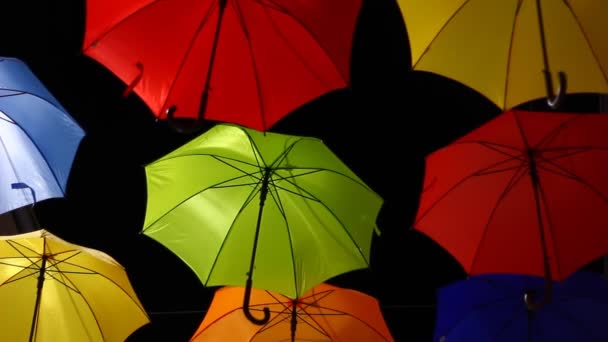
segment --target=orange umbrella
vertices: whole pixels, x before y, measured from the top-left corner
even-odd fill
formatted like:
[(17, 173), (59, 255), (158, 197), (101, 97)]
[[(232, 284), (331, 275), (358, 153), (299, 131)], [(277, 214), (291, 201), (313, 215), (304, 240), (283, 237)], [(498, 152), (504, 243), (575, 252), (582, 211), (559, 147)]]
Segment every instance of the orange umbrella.
[(284, 341), (394, 341), (383, 318), (377, 299), (357, 291), (338, 287), (327, 284), (320, 284), (298, 299), (293, 299), (265, 290), (252, 288), (250, 309), (260, 311), (266, 306), (271, 310), (271, 317), (269, 322), (262, 326), (253, 324), (243, 314), (242, 308), (244, 287), (224, 287), (217, 290), (205, 318), (192, 338), (190, 342), (229, 341), (271, 342)]

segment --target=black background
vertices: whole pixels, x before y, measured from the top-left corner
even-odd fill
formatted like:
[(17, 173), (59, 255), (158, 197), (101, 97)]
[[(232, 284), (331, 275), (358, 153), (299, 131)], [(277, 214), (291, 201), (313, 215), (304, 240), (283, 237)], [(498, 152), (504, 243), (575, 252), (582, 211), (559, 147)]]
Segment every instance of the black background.
[[(457, 83), (436, 75), (411, 71), (406, 29), (396, 4), (390, 0), (366, 0), (356, 30), (352, 61), (352, 89), (331, 93), (301, 107), (271, 129), (276, 132), (320, 137), (360, 176), (386, 200), (378, 221), (383, 234), (373, 241), (371, 269), (338, 276), (331, 283), (359, 290), (379, 298), (391, 332), (397, 341), (430, 341), (435, 317), (434, 305), (436, 288), (465, 276), (459, 265), (444, 251), (425, 236), (410, 229), (417, 206), (424, 169), (424, 156), (498, 114), (500, 110), (477, 93)], [(16, 57), (24, 61), (86, 131), (74, 164), (65, 198), (47, 200), (36, 205), (36, 212), (42, 227), (69, 241), (101, 250), (111, 255), (125, 266), (135, 289), (153, 321), (134, 333), (128, 341), (186, 341), (198, 326), (212, 298), (214, 288), (204, 288), (192, 272), (170, 252), (148, 237), (139, 234), (143, 223), (146, 193), (143, 166), (169, 152), (195, 136), (175, 133), (162, 121), (157, 122), (147, 107), (134, 94), (124, 99), (121, 94), (126, 86), (98, 63), (80, 53), (84, 27), (84, 1), (43, 1), (22, 0), (0, 5), (0, 56)], [(596, 111), (597, 98), (590, 96), (569, 96), (561, 110)], [(536, 103), (525, 106), (541, 108)]]

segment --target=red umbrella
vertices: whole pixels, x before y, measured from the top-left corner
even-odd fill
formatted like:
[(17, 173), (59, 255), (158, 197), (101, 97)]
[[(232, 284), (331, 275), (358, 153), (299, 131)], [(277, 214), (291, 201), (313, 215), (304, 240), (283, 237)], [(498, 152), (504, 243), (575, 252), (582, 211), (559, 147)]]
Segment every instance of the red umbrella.
[(563, 280), (580, 267), (608, 252), (608, 116), (601, 114), (580, 114), (549, 112), (527, 112), (513, 110), (502, 114), (449, 145), (429, 155), (426, 162), (425, 189), (421, 197), (414, 227), (441, 245), (455, 257), (469, 274), (498, 273), (513, 273), (531, 275), (544, 275), (546, 279)]
[(109, 69), (128, 85), (126, 93), (132, 90), (147, 104), (158, 119), (185, 118), (229, 122), (265, 131), (290, 112), (309, 101), (328, 92), (348, 86), (352, 39), (362, 0), (164, 0), (87, 0), (85, 33), (83, 47), (84, 53)]

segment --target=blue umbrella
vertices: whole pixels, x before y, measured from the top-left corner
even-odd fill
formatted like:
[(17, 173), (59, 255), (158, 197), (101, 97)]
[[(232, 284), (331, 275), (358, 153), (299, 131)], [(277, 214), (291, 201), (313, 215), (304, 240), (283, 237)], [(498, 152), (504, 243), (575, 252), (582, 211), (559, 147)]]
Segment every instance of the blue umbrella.
[(85, 134), (83, 130), (35, 76), (26, 64), (15, 58), (0, 57), (0, 214), (47, 199), (64, 196), (68, 178), (78, 147)]
[(544, 279), (540, 277), (501, 274), (475, 276), (439, 289), (434, 342), (454, 342), (458, 341), (475, 342), (541, 342), (608, 341), (608, 282), (601, 275), (587, 272), (577, 272), (561, 283), (554, 283), (552, 301), (537, 310), (528, 310), (523, 297), (527, 290), (540, 297), (545, 287)]

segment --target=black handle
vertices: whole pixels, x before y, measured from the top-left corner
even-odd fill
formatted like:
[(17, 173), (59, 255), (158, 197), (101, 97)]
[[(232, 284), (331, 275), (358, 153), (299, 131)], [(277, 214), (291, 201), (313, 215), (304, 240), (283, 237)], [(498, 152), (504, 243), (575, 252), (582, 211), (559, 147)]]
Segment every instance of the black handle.
[(251, 312), (249, 307), (252, 288), (252, 280), (248, 278), (245, 290), (243, 306), (243, 311), (248, 320), (257, 325), (264, 325), (268, 323), (270, 319), (270, 311), (268, 307), (263, 307), (264, 317), (260, 319), (253, 316)]
[(557, 95), (554, 91), (553, 86), (553, 82), (551, 74), (548, 70), (543, 70), (545, 80), (545, 84), (547, 93), (547, 102), (548, 106), (552, 109), (556, 109), (558, 108), (565, 93), (566, 92), (567, 82), (566, 74), (562, 71), (558, 72), (558, 79), (559, 83), (557, 91)]

